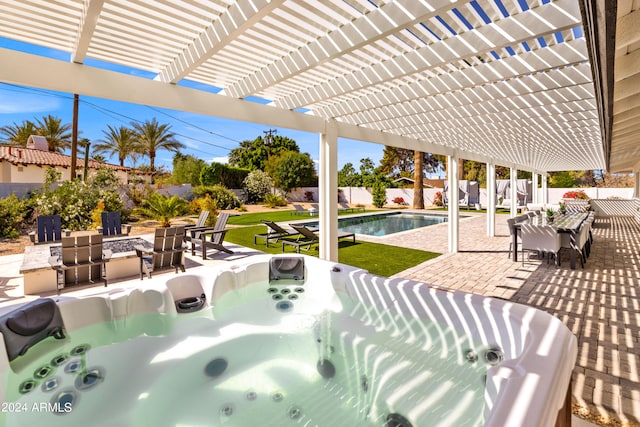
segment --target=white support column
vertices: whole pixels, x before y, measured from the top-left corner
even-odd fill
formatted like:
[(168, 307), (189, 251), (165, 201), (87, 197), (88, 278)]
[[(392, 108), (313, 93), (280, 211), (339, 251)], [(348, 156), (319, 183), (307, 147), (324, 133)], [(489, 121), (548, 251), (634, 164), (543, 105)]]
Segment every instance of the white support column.
[(447, 195), (448, 203), (448, 253), (457, 253), (459, 244), (459, 192), (458, 169), (458, 156), (456, 152), (453, 156), (447, 156), (448, 186), (448, 191)]
[(517, 191), (517, 169), (511, 166), (510, 171), (510, 218), (517, 216), (517, 206), (518, 202)]
[(534, 204), (538, 204), (539, 202), (538, 182), (539, 178), (538, 177), (538, 173), (534, 172), (532, 172), (532, 194), (533, 192), (532, 203)]
[(547, 181), (548, 176), (545, 172), (541, 177), (542, 203), (547, 206), (548, 202)]
[(487, 223), (487, 236), (492, 237), (496, 236), (495, 235), (496, 201), (496, 184), (495, 165), (491, 163), (486, 163), (486, 174), (487, 182), (486, 180), (487, 198), (487, 213), (486, 217)]
[(320, 155), (319, 178), (319, 223), (320, 227), (319, 240), (319, 258), (335, 262), (338, 262), (338, 240), (337, 236), (338, 218), (336, 204), (338, 187), (337, 182), (337, 125), (335, 120), (328, 120), (326, 123), (325, 133), (320, 134), (320, 147), (319, 151)]

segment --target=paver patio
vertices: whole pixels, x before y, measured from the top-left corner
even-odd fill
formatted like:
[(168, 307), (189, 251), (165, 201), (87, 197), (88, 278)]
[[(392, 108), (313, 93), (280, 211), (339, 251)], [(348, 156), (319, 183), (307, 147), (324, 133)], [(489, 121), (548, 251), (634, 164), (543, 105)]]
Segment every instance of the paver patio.
[[(598, 218), (594, 225), (594, 243), (591, 254), (584, 269), (569, 270), (568, 253), (564, 253), (561, 268), (536, 260), (514, 262), (508, 258), (509, 238), (505, 215), (498, 215), (496, 221), (496, 237), (486, 237), (485, 214), (466, 213), (460, 224), (460, 251), (456, 254), (447, 254), (447, 225), (442, 224), (380, 238), (358, 237), (362, 239), (446, 253), (441, 256), (402, 272), (398, 276), (471, 292), (502, 298), (540, 308), (561, 319), (578, 338), (578, 356), (573, 375), (573, 391), (574, 413), (586, 413), (580, 409), (590, 409), (589, 419), (594, 420), (593, 414), (600, 415), (602, 425), (617, 425), (616, 420), (640, 426), (640, 298), (635, 284), (640, 282), (640, 225), (632, 218)], [(0, 278), (0, 302), (12, 304), (21, 300), (21, 281), (17, 270), (21, 259), (20, 255), (0, 257), (0, 266), (3, 273)], [(235, 255), (229, 256), (221, 254), (203, 263), (201, 258), (188, 256), (188, 268), (217, 264), (251, 255), (254, 251), (234, 245)], [(103, 288), (89, 288), (87, 292), (101, 292)], [(126, 285), (135, 286), (138, 280), (132, 280)], [(125, 281), (109, 285), (124, 285)]]
[[(471, 292), (502, 298), (539, 308), (561, 319), (578, 338), (578, 354), (573, 376), (573, 393), (574, 413), (580, 413), (582, 408), (589, 408), (591, 412), (590, 420), (599, 415), (601, 423), (615, 425), (620, 421), (629, 425), (640, 425), (640, 299), (637, 285), (640, 281), (640, 226), (634, 218), (624, 217), (598, 218), (593, 226), (594, 242), (591, 253), (584, 268), (569, 269), (569, 250), (563, 250), (561, 268), (539, 260), (513, 262), (507, 255), (509, 244), (506, 216), (498, 215), (496, 219), (496, 237), (486, 237), (485, 215), (471, 214), (460, 223), (460, 253), (447, 254), (402, 272), (398, 276)], [(439, 225), (384, 238), (384, 242), (429, 250), (447, 252), (447, 225)]]

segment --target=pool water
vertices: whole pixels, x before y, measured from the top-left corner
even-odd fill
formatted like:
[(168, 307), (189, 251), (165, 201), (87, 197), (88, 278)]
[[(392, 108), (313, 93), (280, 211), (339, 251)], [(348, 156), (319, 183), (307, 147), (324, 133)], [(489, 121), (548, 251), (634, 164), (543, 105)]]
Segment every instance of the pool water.
[[(395, 233), (448, 222), (447, 221), (447, 216), (435, 214), (403, 213), (388, 213), (382, 214), (343, 218), (338, 219), (338, 227), (339, 231), (350, 232), (372, 236), (386, 236)], [(309, 226), (318, 226), (317, 222), (304, 223)]]
[[(227, 292), (209, 308), (194, 313), (177, 315), (157, 314), (137, 315), (124, 321), (100, 323), (73, 331), (64, 341), (45, 340), (28, 352), (32, 359), (29, 365), (19, 366), (2, 379), (7, 389), (6, 402), (16, 402), (31, 410), (0, 414), (0, 424), (10, 426), (44, 425), (51, 426), (219, 426), (282, 426), (296, 424), (308, 426), (389, 426), (389, 414), (397, 412), (418, 421), (414, 426), (481, 426), (483, 422), (485, 376), (489, 366), (481, 359), (469, 360), (468, 351), (473, 345), (465, 334), (448, 326), (373, 310), (338, 294), (339, 303), (315, 311), (304, 310), (303, 306), (318, 307), (302, 286), (256, 283)], [(57, 400), (71, 405), (71, 410), (32, 411), (33, 406)], [(26, 381), (36, 381), (27, 392), (19, 392)]]

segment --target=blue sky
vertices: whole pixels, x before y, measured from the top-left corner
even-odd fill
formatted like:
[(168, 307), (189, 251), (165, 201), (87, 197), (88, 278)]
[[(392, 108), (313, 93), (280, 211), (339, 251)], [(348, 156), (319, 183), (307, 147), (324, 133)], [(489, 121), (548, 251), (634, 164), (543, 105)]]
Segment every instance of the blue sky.
[[(261, 124), (236, 121), (189, 113), (84, 96), (80, 95), (79, 122), (80, 137), (85, 137), (92, 141), (96, 141), (104, 137), (102, 131), (107, 129), (107, 124), (116, 127), (130, 124), (133, 120), (144, 121), (155, 117), (161, 123), (167, 123), (172, 126), (171, 131), (177, 134), (177, 139), (187, 146), (182, 154), (191, 154), (208, 162), (225, 160), (230, 150), (238, 146), (240, 141), (251, 140), (263, 135), (269, 127)], [(14, 85), (0, 82), (0, 126), (19, 124), (24, 120), (36, 120), (50, 114), (62, 119), (63, 123), (72, 123), (73, 95), (69, 93), (64, 93)], [(370, 157), (375, 164), (379, 164), (384, 146), (377, 144), (339, 139), (338, 162), (340, 168), (346, 163), (351, 162), (358, 169), (362, 157)], [(319, 160), (319, 135), (282, 128), (275, 128), (278, 135), (289, 137), (296, 141), (303, 152), (308, 152), (315, 161)], [(0, 47), (46, 56), (69, 62), (69, 54), (26, 44), (6, 39), (0, 37)], [(154, 78), (150, 73), (88, 60), (84, 64)], [(165, 165), (169, 171), (173, 154), (164, 151), (157, 154), (156, 165)], [(138, 161), (148, 164), (148, 159)], [(198, 84), (186, 84), (196, 88)], [(111, 158), (111, 162), (117, 163), (117, 159)]]

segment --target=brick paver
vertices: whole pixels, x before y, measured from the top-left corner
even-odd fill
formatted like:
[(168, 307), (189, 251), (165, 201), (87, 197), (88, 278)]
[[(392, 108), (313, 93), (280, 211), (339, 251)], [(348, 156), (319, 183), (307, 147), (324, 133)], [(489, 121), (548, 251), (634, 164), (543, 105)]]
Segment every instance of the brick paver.
[[(509, 239), (505, 216), (498, 215), (496, 222), (496, 237), (486, 237), (485, 215), (472, 214), (460, 222), (460, 251), (456, 254), (446, 254), (402, 272), (396, 276), (408, 278), (484, 295), (498, 297), (539, 308), (559, 318), (578, 337), (578, 354), (573, 376), (573, 394), (574, 412), (584, 415), (588, 409), (590, 419), (599, 416), (605, 424), (607, 420), (640, 425), (640, 292), (637, 286), (640, 282), (640, 226), (635, 219), (626, 217), (598, 218), (593, 226), (594, 242), (591, 253), (584, 268), (569, 269), (569, 250), (563, 250), (561, 268), (535, 259), (515, 263), (508, 258)], [(447, 225), (441, 225), (383, 238), (380, 242), (440, 252), (447, 251)]]

